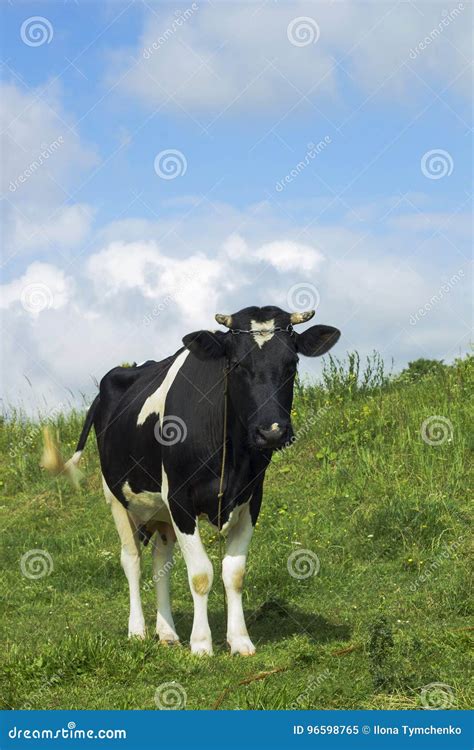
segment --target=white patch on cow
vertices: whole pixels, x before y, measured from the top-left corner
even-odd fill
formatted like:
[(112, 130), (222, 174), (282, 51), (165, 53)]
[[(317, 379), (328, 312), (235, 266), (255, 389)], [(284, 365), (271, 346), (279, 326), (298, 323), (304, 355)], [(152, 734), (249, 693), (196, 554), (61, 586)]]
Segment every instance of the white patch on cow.
[(170, 367), (166, 376), (161, 384), (154, 393), (151, 394), (145, 401), (138, 416), (137, 423), (138, 426), (143, 425), (148, 416), (155, 414), (159, 417), (164, 415), (166, 397), (171, 386), (178, 372), (189, 354), (189, 350), (185, 350), (178, 355)]
[(245, 622), (242, 604), (242, 589), (248, 548), (253, 532), (253, 527), (250, 514), (250, 503), (242, 506), (237, 521), (229, 531), (226, 543), (226, 551), (222, 566), (222, 577), (225, 586), (228, 606), (227, 639), (232, 654), (251, 655), (255, 653), (255, 649), (249, 637)]
[(253, 333), (253, 337), (260, 349), (268, 341), (272, 338), (274, 334), (273, 330), (275, 326), (273, 318), (272, 320), (261, 322), (255, 320), (251, 320), (251, 329)]
[(235, 507), (231, 512), (227, 521), (223, 524), (221, 532), (225, 535), (237, 524), (242, 513), (244, 513), (246, 508), (248, 508), (249, 502)]
[(104, 476), (102, 478), (104, 492), (107, 501), (111, 506), (112, 513), (121, 544), (121, 563), (129, 585), (130, 609), (128, 628), (129, 637), (144, 638), (146, 633), (145, 624), (140, 595), (140, 561), (141, 549), (136, 526), (129, 513), (113, 494), (106, 483)]
[(129, 504), (128, 509), (137, 523), (146, 523), (151, 520), (155, 521), (170, 522), (170, 517), (169, 508), (167, 503), (160, 492), (142, 491), (138, 493), (133, 493), (127, 480), (122, 487), (122, 491), (126, 500)]
[(277, 423), (272, 423), (271, 427), (270, 428), (271, 431), (275, 431), (279, 430), (279, 424)]

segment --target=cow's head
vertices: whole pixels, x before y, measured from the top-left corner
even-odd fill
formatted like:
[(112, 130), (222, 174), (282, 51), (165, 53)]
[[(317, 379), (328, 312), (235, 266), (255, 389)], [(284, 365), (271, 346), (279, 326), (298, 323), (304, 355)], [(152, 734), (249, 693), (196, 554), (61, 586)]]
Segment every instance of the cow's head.
[(293, 388), (299, 354), (312, 357), (325, 354), (338, 340), (340, 333), (338, 329), (325, 325), (315, 325), (299, 334), (292, 328), (297, 324), (310, 320), (315, 312), (288, 313), (276, 307), (249, 307), (231, 315), (215, 315), (217, 322), (227, 328), (228, 332), (200, 330), (183, 337), (183, 344), (200, 360), (221, 359), (228, 365), (228, 391), (231, 404), (236, 415), (247, 430), (249, 447), (263, 449), (276, 449), (288, 442), (292, 436), (291, 419), (290, 415), (293, 395)]

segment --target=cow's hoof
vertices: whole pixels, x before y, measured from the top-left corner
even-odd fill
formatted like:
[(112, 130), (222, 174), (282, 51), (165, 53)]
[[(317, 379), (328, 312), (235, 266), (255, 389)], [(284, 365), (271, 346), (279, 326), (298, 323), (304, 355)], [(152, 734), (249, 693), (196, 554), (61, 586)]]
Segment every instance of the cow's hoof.
[(202, 639), (198, 641), (191, 641), (191, 654), (202, 656), (207, 655), (213, 655), (212, 643), (210, 641)]
[(179, 637), (177, 635), (167, 634), (164, 636), (159, 636), (159, 638), (160, 644), (169, 647), (180, 645)]
[(234, 655), (249, 656), (254, 655), (256, 650), (255, 647), (248, 636), (239, 636), (232, 639), (228, 639), (228, 645), (230, 646), (231, 654)]
[(141, 640), (145, 639), (146, 635), (146, 628), (145, 623), (143, 619), (139, 619), (135, 620), (130, 619), (128, 625), (128, 638), (136, 638)]

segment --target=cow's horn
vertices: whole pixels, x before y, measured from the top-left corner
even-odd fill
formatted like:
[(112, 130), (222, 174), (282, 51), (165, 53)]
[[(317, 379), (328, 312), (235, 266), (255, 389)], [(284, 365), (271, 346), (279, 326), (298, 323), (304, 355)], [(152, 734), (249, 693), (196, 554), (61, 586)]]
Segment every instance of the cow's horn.
[(296, 312), (291, 314), (290, 321), (292, 325), (300, 324), (309, 320), (314, 316), (316, 310), (311, 310), (307, 311), (301, 312)]
[(230, 328), (232, 324), (232, 317), (231, 315), (219, 314), (215, 314), (215, 319), (218, 323), (227, 327)]

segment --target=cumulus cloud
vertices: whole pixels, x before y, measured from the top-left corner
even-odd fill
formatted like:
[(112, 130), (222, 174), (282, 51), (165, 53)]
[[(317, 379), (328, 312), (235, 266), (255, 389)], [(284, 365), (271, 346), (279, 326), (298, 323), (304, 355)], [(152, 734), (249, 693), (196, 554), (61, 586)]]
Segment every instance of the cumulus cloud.
[(285, 112), (303, 101), (304, 94), (315, 100), (339, 99), (340, 83), (349, 76), (354, 85), (369, 93), (388, 83), (385, 93), (390, 99), (412, 97), (420, 84), (416, 76), (426, 77), (428, 82), (449, 85), (454, 78), (454, 89), (469, 94), (469, 76), (461, 74), (470, 56), (470, 5), (461, 3), (454, 6), (450, 17), (437, 2), (424, 4), (422, 13), (412, 4), (369, 3), (362, 5), (351, 2), (319, 3), (305, 1), (278, 5), (258, 3), (215, 5), (195, 3), (196, 8), (179, 26), (174, 11), (167, 6), (159, 6), (145, 16), (142, 35), (131, 56), (129, 49), (113, 53), (107, 79), (138, 99), (147, 107), (169, 108), (179, 112), (187, 111), (203, 119), (208, 126), (227, 112), (246, 112), (267, 115), (278, 111)]
[[(297, 242), (298, 227), (287, 225), (284, 231), (279, 217), (266, 212), (265, 232), (254, 232), (250, 210), (248, 229), (238, 232), (229, 223), (226, 236), (221, 225), (216, 232), (208, 207), (192, 219), (188, 214), (179, 229), (184, 246), (190, 248), (198, 226), (207, 223), (207, 248), (186, 253), (176, 251), (169, 237), (166, 244), (139, 235), (164, 236), (162, 222), (123, 221), (103, 229), (102, 240), (85, 262), (67, 268), (34, 262), (24, 273), (4, 287), (6, 336), (3, 343), (9, 366), (6, 373), (6, 400), (15, 402), (19, 394), (32, 400), (32, 395), (18, 388), (24, 373), (34, 383), (35, 391), (55, 406), (69, 391), (93, 393), (93, 382), (118, 363), (162, 358), (177, 350), (183, 334), (199, 328), (215, 328), (214, 312), (231, 313), (248, 305), (276, 304), (287, 310), (306, 293), (307, 307), (317, 306), (315, 321), (339, 326), (343, 333), (337, 354), (356, 347), (364, 355), (378, 348), (388, 360), (394, 355), (398, 366), (416, 356), (454, 357), (468, 342), (469, 270), (462, 258), (453, 258), (443, 271), (426, 264), (422, 258), (407, 258), (403, 253), (406, 236), (386, 223), (382, 240), (350, 227), (328, 225), (316, 227), (306, 243)], [(32, 296), (33, 309), (24, 308), (25, 287), (39, 284), (39, 297)], [(304, 359), (301, 371), (316, 374), (321, 364)], [(430, 232), (425, 235), (427, 254), (439, 249)], [(458, 275), (445, 293), (437, 292), (455, 271)], [(430, 314), (415, 315), (426, 304)], [(176, 233), (173, 241), (182, 250)]]
[(64, 111), (53, 87), (42, 97), (35, 90), (24, 92), (14, 84), (4, 83), (0, 87), (2, 106), (0, 110), (0, 124), (2, 131), (2, 155), (1, 188), (4, 199), (3, 218), (3, 248), (6, 259), (22, 254), (39, 255), (42, 250), (51, 246), (68, 248), (82, 242), (89, 232), (94, 210), (84, 203), (74, 203), (69, 196), (70, 184), (76, 184), (82, 173), (97, 163), (97, 157), (91, 148), (84, 146), (71, 119)]
[(64, 271), (50, 264), (38, 262), (34, 262), (28, 266), (24, 274), (8, 283), (0, 286), (0, 307), (7, 308), (12, 306), (17, 308), (14, 312), (15, 316), (21, 312), (36, 319), (43, 311), (50, 309), (58, 310), (64, 307), (71, 300), (74, 286), (71, 278), (67, 277)]

